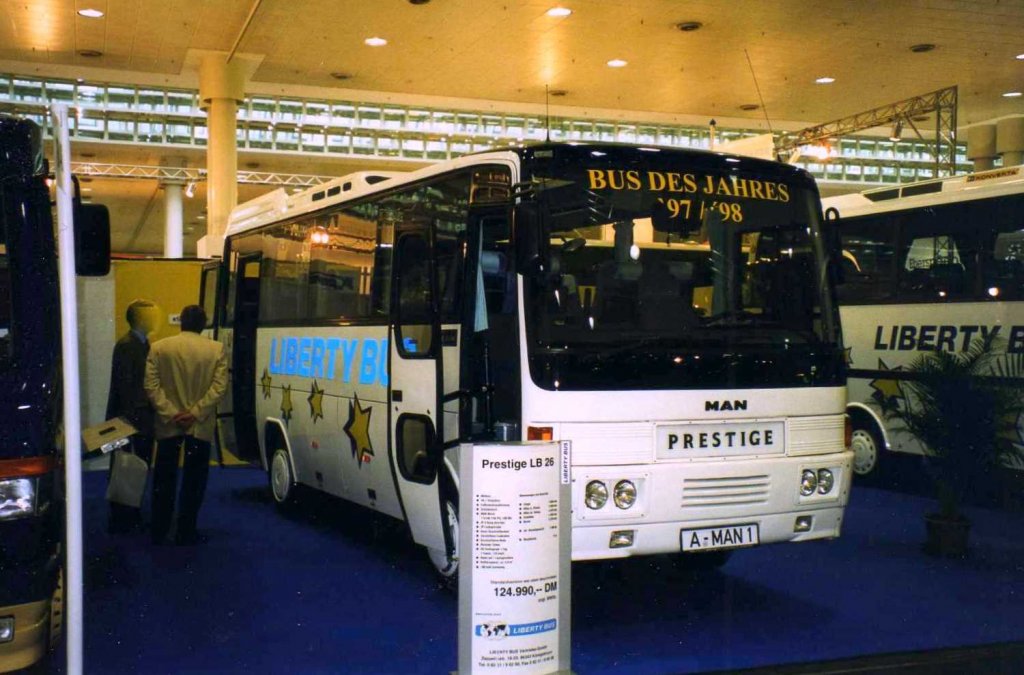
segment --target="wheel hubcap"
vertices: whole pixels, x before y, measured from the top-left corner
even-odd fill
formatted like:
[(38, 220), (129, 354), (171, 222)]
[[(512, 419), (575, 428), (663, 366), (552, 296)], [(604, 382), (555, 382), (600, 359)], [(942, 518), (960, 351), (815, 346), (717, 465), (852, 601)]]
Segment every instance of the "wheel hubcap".
[(284, 453), (280, 452), (275, 454), (272, 465), (272, 483), (274, 496), (276, 500), (280, 502), (286, 499), (290, 484), (289, 468), (287, 462), (287, 458)]
[(853, 431), (852, 438), (851, 447), (854, 453), (854, 471), (859, 475), (864, 475), (870, 472), (875, 468), (878, 457), (878, 448), (872, 435), (868, 432), (861, 429)]

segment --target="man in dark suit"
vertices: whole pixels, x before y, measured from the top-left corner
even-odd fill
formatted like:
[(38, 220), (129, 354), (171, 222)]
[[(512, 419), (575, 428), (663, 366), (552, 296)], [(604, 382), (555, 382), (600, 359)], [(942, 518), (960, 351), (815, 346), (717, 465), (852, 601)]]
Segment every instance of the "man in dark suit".
[(148, 355), (144, 387), (156, 411), (157, 453), (153, 471), (152, 520), (151, 534), (154, 543), (162, 543), (170, 530), (174, 513), (178, 460), (182, 447), (184, 456), (175, 541), (183, 546), (204, 541), (197, 529), (197, 519), (208, 477), (211, 446), (215, 431), (217, 405), (227, 391), (227, 363), (223, 345), (201, 335), (206, 323), (206, 314), (200, 306), (190, 305), (182, 310), (180, 316), (181, 334), (157, 341)]
[[(150, 349), (149, 336), (155, 329), (156, 304), (148, 300), (140, 299), (132, 302), (127, 308), (126, 315), (129, 329), (117, 342), (113, 350), (110, 386), (106, 414), (106, 418), (122, 417), (134, 426), (138, 433), (132, 437), (132, 451), (148, 463), (151, 457), (154, 438), (154, 412), (144, 388), (146, 360)], [(141, 526), (141, 510), (111, 501), (108, 531), (112, 533), (124, 533)]]

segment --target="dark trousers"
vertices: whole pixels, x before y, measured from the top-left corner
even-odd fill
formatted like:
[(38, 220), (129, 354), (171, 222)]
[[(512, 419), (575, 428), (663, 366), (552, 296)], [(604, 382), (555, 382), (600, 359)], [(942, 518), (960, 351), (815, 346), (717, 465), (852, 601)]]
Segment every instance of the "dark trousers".
[[(124, 533), (141, 526), (142, 522), (140, 509), (110, 501), (110, 511), (108, 523), (108, 531), (112, 533)], [(151, 465), (152, 450), (154, 441), (152, 436), (137, 434), (131, 438), (131, 451)], [(113, 457), (111, 457), (110, 467), (108, 471), (108, 483), (112, 472)]]
[(183, 473), (179, 495), (176, 538), (181, 541), (196, 537), (197, 517), (204, 495), (208, 477), (211, 443), (188, 436), (178, 436), (157, 441), (157, 457), (153, 466), (152, 520), (151, 530), (154, 541), (162, 540), (169, 533), (174, 512), (179, 448), (184, 445)]

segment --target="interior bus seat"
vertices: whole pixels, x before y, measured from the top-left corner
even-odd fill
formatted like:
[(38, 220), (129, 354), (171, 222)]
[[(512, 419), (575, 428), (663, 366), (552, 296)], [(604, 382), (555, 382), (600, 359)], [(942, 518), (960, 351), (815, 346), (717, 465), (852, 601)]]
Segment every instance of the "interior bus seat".
[(598, 266), (596, 285), (594, 315), (600, 321), (611, 323), (635, 322), (638, 299), (638, 280), (642, 272), (641, 266), (636, 262), (623, 263), (612, 261), (606, 261)]
[(515, 274), (511, 272), (508, 257), (503, 251), (482, 250), (480, 264), (483, 276), (484, 290), (488, 311), (492, 313), (509, 314), (514, 312), (516, 296), (516, 279)]

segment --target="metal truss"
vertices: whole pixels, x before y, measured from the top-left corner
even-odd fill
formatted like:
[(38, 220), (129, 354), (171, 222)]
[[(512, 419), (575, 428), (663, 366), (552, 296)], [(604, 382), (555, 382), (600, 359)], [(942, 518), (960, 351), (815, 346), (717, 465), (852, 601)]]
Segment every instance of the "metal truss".
[[(909, 126), (921, 140), (933, 145), (934, 164), (936, 176), (950, 176), (956, 174), (956, 133), (958, 88), (954, 86), (910, 98), (826, 123), (810, 127), (786, 136), (776, 143), (776, 153), (781, 157), (791, 156), (799, 147), (852, 134), (865, 129), (888, 125)], [(914, 123), (913, 118), (932, 113), (936, 115), (933, 141), (926, 141)]]
[[(156, 180), (160, 182), (186, 184), (206, 181), (207, 175), (206, 169), (122, 164), (109, 164), (86, 162), (73, 162), (71, 166), (72, 173), (81, 176), (129, 179)], [(249, 171), (238, 171), (238, 183), (266, 185), (285, 187), (310, 187), (318, 185), (334, 178), (333, 176), (326, 176)]]

